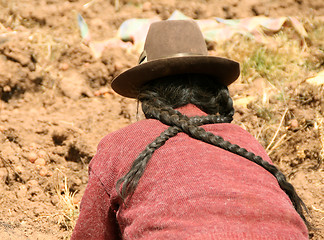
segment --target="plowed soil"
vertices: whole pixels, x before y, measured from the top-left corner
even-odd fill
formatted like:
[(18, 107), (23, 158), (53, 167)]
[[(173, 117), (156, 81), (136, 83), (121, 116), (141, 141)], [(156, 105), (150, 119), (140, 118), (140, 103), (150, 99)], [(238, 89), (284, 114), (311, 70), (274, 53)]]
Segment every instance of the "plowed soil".
[[(209, 0), (112, 1), (105, 0), (0, 0), (0, 238), (5, 239), (64, 239), (69, 238), (78, 206), (87, 183), (87, 165), (96, 152), (96, 147), (102, 137), (111, 132), (136, 121), (142, 117), (137, 111), (137, 102), (115, 94), (108, 85), (114, 77), (122, 71), (137, 64), (137, 55), (124, 49), (106, 49), (100, 58), (95, 58), (88, 47), (81, 39), (76, 20), (77, 13), (81, 14), (88, 23), (93, 39), (102, 40), (114, 37), (118, 28), (122, 22), (130, 18), (150, 18), (158, 15), (161, 19), (167, 19), (176, 9), (195, 19), (205, 19), (217, 16), (223, 18), (241, 18), (262, 15), (274, 17), (283, 16), (324, 16), (324, 2), (320, 0), (260, 0), (227, 0), (223, 1)], [(322, 127), (318, 125), (324, 117), (323, 87), (313, 87), (302, 81), (289, 83), (286, 87), (289, 94), (295, 97), (286, 101), (289, 111), (283, 124), (286, 130), (285, 140), (270, 155), (276, 164), (288, 177), (309, 209), (312, 222), (316, 229), (310, 232), (310, 239), (324, 239), (324, 179), (322, 159), (323, 154)], [(262, 118), (251, 104), (246, 107), (238, 106), (234, 123), (244, 127), (256, 136), (267, 133), (272, 137), (276, 129), (263, 133)], [(63, 200), (70, 193), (75, 193), (72, 205), (72, 213), (67, 210), (69, 203)], [(233, 86), (231, 90), (233, 96), (238, 96), (247, 89)], [(249, 86), (249, 91), (257, 96), (260, 90), (259, 85)], [(281, 115), (285, 109), (272, 109)], [(295, 120), (291, 121), (293, 115)]]

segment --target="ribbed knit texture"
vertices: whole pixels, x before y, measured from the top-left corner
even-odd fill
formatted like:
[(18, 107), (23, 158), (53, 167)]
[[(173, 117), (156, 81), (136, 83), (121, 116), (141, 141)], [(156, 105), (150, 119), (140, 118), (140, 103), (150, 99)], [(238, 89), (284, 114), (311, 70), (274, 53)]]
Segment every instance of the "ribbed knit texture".
[[(222, 239), (289, 240), (308, 239), (307, 228), (293, 207), (288, 197), (280, 188), (275, 178), (263, 168), (244, 158), (219, 148), (191, 138), (182, 132), (170, 139), (154, 153), (133, 195), (126, 199), (126, 207), (115, 190), (117, 180), (127, 173), (133, 161), (141, 151), (168, 127), (156, 120), (143, 120), (110, 134), (103, 138), (98, 147), (97, 153), (89, 165), (89, 182), (81, 203), (81, 213), (71, 239), (123, 239), (128, 240), (143, 239), (147, 240), (166, 239), (198, 239), (211, 240)], [(235, 124), (205, 124), (204, 129), (220, 136), (232, 143), (239, 145), (271, 162), (264, 149), (253, 136)], [(205, 115), (198, 108), (189, 105), (179, 110), (188, 116)]]

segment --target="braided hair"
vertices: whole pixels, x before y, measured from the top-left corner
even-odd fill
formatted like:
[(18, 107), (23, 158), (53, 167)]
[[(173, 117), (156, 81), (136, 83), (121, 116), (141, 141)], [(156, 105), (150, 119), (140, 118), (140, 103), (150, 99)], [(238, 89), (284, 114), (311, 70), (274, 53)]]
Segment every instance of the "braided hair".
[[(142, 87), (138, 99), (142, 104), (142, 109), (146, 118), (151, 119), (156, 119), (169, 126), (169, 128), (163, 132), (151, 143), (147, 145), (144, 151), (142, 151), (134, 161), (129, 172), (117, 181), (116, 188), (123, 200), (128, 196), (134, 192), (142, 175), (150, 159), (155, 151), (166, 143), (168, 139), (175, 136), (180, 132), (185, 133), (191, 137), (221, 148), (243, 157), (259, 165), (272, 174), (277, 180), (281, 189), (287, 194), (297, 212), (308, 226), (310, 226), (304, 215), (303, 210), (308, 212), (304, 203), (297, 194), (294, 188), (286, 179), (283, 173), (278, 170), (275, 166), (264, 160), (260, 157), (235, 144), (225, 141), (222, 137), (206, 131), (200, 126), (205, 124), (226, 123), (230, 123), (233, 119), (234, 112), (233, 103), (227, 87), (218, 83), (210, 76), (190, 74), (171, 76), (152, 81)], [(203, 116), (187, 117), (175, 109), (188, 104), (193, 104), (209, 115)]]

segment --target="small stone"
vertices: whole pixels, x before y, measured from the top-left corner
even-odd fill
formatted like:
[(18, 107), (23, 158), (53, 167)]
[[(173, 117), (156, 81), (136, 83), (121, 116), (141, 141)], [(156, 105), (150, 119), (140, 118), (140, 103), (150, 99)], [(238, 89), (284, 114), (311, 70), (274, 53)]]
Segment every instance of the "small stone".
[(41, 166), (45, 166), (46, 164), (46, 162), (44, 158), (37, 158), (34, 163), (37, 165)]
[(293, 128), (297, 128), (299, 125), (298, 120), (296, 119), (292, 119), (294, 120), (291, 120), (290, 126)]
[(8, 85), (7, 85), (3, 87), (3, 91), (6, 92), (10, 92), (11, 91), (11, 87)]
[(59, 69), (64, 71), (68, 70), (70, 66), (69, 65), (68, 63), (60, 63), (59, 68)]
[(42, 169), (39, 170), (39, 175), (44, 176), (46, 176), (48, 173), (48, 171), (46, 167), (44, 166), (40, 168)]
[(40, 150), (38, 153), (38, 155), (39, 157), (44, 159), (47, 158), (48, 155), (46, 151), (44, 150)]
[(18, 174), (22, 174), (24, 172), (24, 168), (21, 166), (15, 166), (15, 170)]
[(38, 186), (38, 182), (35, 180), (29, 180), (27, 183), (28, 188), (32, 188), (33, 187)]
[(37, 152), (32, 151), (30, 152), (29, 152), (27, 156), (28, 160), (32, 163), (34, 163), (38, 156), (36, 153)]

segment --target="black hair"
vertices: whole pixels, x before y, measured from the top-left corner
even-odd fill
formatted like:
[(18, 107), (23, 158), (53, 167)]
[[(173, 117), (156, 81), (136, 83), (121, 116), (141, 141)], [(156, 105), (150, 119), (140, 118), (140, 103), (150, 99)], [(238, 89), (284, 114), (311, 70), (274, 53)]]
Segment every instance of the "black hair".
[[(134, 161), (129, 172), (117, 181), (116, 187), (117, 191), (123, 199), (134, 192), (139, 181), (154, 151), (163, 146), (168, 139), (175, 136), (180, 132), (184, 132), (191, 137), (205, 142), (221, 148), (243, 157), (259, 165), (271, 173), (277, 180), (281, 189), (288, 195), (294, 207), (305, 223), (309, 226), (308, 222), (303, 214), (303, 210), (308, 212), (304, 203), (298, 195), (293, 187), (286, 179), (283, 173), (278, 170), (275, 166), (264, 160), (260, 157), (235, 144), (225, 141), (222, 137), (206, 131), (200, 126), (205, 124), (222, 123), (230, 123), (233, 119), (234, 112), (233, 103), (227, 87), (219, 83), (212, 77), (203, 75), (189, 74), (184, 75), (170, 76), (152, 81), (142, 87), (138, 96), (138, 100), (142, 103), (142, 109), (146, 118), (159, 120), (170, 127), (162, 133), (151, 143), (145, 148)], [(193, 104), (209, 115), (203, 116), (187, 117), (175, 109), (188, 104)]]

